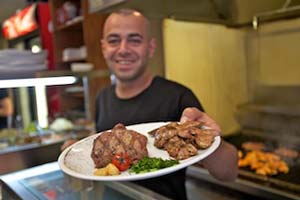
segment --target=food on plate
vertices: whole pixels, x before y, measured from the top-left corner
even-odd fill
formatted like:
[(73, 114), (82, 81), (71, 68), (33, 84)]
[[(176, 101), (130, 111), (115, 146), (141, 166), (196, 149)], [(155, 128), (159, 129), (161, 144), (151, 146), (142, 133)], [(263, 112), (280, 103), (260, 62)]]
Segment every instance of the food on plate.
[(295, 150), (284, 147), (280, 147), (276, 149), (275, 149), (274, 153), (280, 156), (285, 157), (291, 158), (293, 159), (297, 158), (298, 154), (296, 150), (295, 152)]
[(161, 158), (151, 157), (145, 157), (139, 161), (131, 167), (130, 172), (130, 173), (134, 173), (138, 174), (143, 173), (154, 171), (165, 168), (170, 167), (174, 165), (179, 164), (179, 161), (170, 159), (170, 160), (167, 159), (165, 160)]
[(118, 154), (115, 154), (112, 159), (112, 163), (121, 171), (124, 171), (128, 169), (131, 165), (131, 160), (127, 153), (122, 153)]
[(113, 157), (118, 154), (124, 153), (126, 152), (130, 159), (133, 164), (137, 162), (144, 157), (148, 155), (148, 151), (146, 146), (147, 144), (147, 137), (133, 130), (128, 130), (124, 125), (119, 123), (119, 124), (115, 125), (112, 130), (103, 132), (94, 140), (92, 149), (91, 156), (96, 168), (101, 168), (112, 162)]
[(205, 149), (211, 146), (214, 140), (215, 134), (209, 129), (203, 129), (203, 122), (195, 121), (192, 121), (183, 123), (172, 122), (159, 128), (149, 132), (149, 134), (155, 137), (154, 144), (157, 148), (166, 150), (170, 156), (178, 160), (186, 159), (192, 156), (196, 155), (199, 149)]
[(105, 167), (101, 168), (95, 170), (94, 175), (101, 176), (110, 176), (119, 175), (120, 173), (119, 169), (114, 165), (115, 164), (110, 163)]
[(253, 142), (250, 141), (242, 143), (242, 148), (247, 151), (261, 151), (265, 149), (265, 144), (261, 142)]
[(265, 176), (270, 175), (275, 175), (279, 173), (287, 173), (289, 172), (289, 168), (286, 162), (282, 160), (279, 156), (273, 153), (260, 151), (250, 151), (246, 153), (245, 157), (241, 158), (240, 158), (238, 163), (239, 167), (248, 167), (248, 166), (253, 170), (255, 170), (255, 173), (261, 175)]

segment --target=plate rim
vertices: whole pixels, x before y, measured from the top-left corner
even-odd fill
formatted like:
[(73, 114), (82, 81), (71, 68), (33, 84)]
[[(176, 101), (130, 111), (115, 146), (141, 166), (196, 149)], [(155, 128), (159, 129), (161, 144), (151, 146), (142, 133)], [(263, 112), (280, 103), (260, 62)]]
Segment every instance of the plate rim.
[[(99, 135), (105, 131), (100, 132), (84, 138), (69, 146), (59, 155), (58, 160), (58, 164), (61, 170), (65, 173), (73, 177), (86, 180), (99, 181), (130, 181), (141, 180), (161, 176), (178, 171), (202, 160), (213, 153), (220, 145), (221, 141), (221, 136), (215, 136), (214, 141), (210, 147), (204, 150), (205, 152), (199, 155), (196, 155), (184, 160), (179, 160), (180, 163), (177, 165), (151, 172), (144, 173), (140, 174), (135, 174), (120, 176), (106, 176), (86, 175), (71, 169), (66, 166), (64, 161), (68, 153), (76, 146), (88, 140), (95, 138)], [(135, 127), (150, 125), (157, 125), (157, 127), (163, 126), (163, 125), (171, 122), (150, 122), (148, 123), (143, 123), (126, 126), (127, 129), (131, 129)]]

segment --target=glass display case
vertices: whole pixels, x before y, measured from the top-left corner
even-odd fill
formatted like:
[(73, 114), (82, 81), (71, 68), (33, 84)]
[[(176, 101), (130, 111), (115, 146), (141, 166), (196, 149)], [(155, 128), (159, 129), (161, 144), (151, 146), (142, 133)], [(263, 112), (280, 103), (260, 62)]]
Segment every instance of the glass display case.
[(130, 182), (101, 182), (77, 179), (64, 174), (59, 168), (57, 162), (50, 163), (27, 169), (17, 172), (1, 176), (1, 187), (2, 199), (29, 199), (33, 200), (37, 199), (41, 200), (52, 199), (60, 200), (61, 199), (105, 199), (109, 200), (116, 199), (128, 200), (133, 199), (142, 199), (147, 200), (154, 199), (167, 200), (167, 198)]
[[(109, 76), (109, 72), (105, 70), (95, 70), (87, 72), (55, 71), (40, 72), (36, 74), (36, 78), (32, 78), (0, 79), (0, 88), (9, 89), (9, 96), (12, 100), (14, 109), (13, 115), (9, 116), (11, 123), (6, 128), (0, 129), (0, 175), (31, 167), (50, 162), (56, 161), (61, 151), (61, 146), (67, 139), (80, 139), (94, 132), (94, 124), (92, 119), (94, 96), (98, 90), (90, 84), (94, 81)], [(52, 95), (53, 90), (57, 92)], [(63, 108), (58, 109), (59, 106)], [(35, 155), (33, 159), (32, 155)]]

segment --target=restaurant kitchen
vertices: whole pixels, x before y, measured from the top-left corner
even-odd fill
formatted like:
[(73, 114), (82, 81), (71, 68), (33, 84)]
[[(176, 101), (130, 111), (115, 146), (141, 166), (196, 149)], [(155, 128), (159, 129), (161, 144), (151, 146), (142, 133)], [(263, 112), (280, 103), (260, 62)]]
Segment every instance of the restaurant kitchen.
[[(10, 171), (3, 171), (2, 192), (21, 197), (17, 191), (12, 190), (13, 185), (23, 188), (31, 188), (26, 191), (27, 198), (34, 193), (35, 198), (42, 198), (42, 194), (51, 191), (59, 192), (50, 186), (59, 182), (63, 186), (66, 180), (70, 180), (72, 186), (76, 187), (76, 195), (94, 195), (96, 189), (118, 187), (126, 193), (131, 186), (121, 183), (107, 183), (103, 184), (75, 179), (69, 177), (65, 178), (62, 172), (58, 169), (56, 161), (60, 152), (59, 148), (63, 141), (71, 137), (85, 137), (91, 129), (93, 116), (93, 103), (95, 92), (109, 83), (109, 77), (106, 66), (100, 56), (100, 47), (94, 47), (100, 36), (101, 24), (107, 13), (121, 7), (131, 7), (139, 9), (148, 15), (154, 28), (153, 33), (158, 40), (158, 50), (151, 64), (153, 72), (189, 86), (200, 100), (207, 112), (221, 124), (223, 137), (247, 154), (242, 144), (250, 142), (264, 147), (266, 151), (274, 153), (279, 147), (298, 152), (296, 157), (283, 157), (289, 165), (290, 171), (286, 174), (262, 176), (246, 167), (240, 168), (239, 177), (234, 183), (222, 183), (210, 177), (205, 170), (196, 165), (188, 167), (188, 187), (189, 199), (245, 199), (249, 198), (274, 199), (300, 199), (299, 164), (300, 160), (299, 123), (300, 108), (298, 100), (300, 85), (298, 61), (300, 0), (270, 0), (258, 1), (221, 0), (159, 1), (81, 1), (70, 1), (77, 5), (82, 5), (82, 19), (78, 16), (71, 25), (63, 25), (56, 22), (55, 11), (67, 1), (61, 0), (49, 0), (51, 18), (53, 22), (54, 58), (52, 67), (38, 72), (23, 73), (23, 77), (8, 71), (6, 76), (1, 72), (1, 79), (64, 76), (74, 75), (78, 81), (70, 86), (46, 86), (47, 94), (51, 91), (59, 96), (60, 106), (56, 114), (70, 119), (69, 112), (74, 113), (80, 104), (84, 114), (78, 116), (83, 122), (78, 130), (74, 129), (68, 132), (67, 137), (49, 144), (42, 144), (38, 146), (20, 146), (21, 150), (2, 149), (1, 155), (4, 160), (9, 160), (12, 153), (17, 155), (18, 163), (7, 164)], [(70, 47), (86, 48), (86, 58), (74, 61), (92, 63), (94, 67), (92, 71), (78, 72), (71, 70), (72, 61), (64, 61), (60, 58), (66, 54), (67, 45), (79, 39), (81, 41)], [(42, 171), (34, 176), (12, 181), (12, 177), (21, 175), (6, 174), (35, 166), (40, 167)], [(80, 101), (66, 109), (64, 101), (71, 101), (61, 91), (69, 93), (80, 90), (85, 92)], [(3, 49), (10, 47), (19, 48), (17, 39), (10, 40), (2, 39)], [(31, 155), (39, 152), (43, 155), (54, 154), (35, 162)], [(54, 183), (47, 188), (34, 184), (37, 179), (45, 183)], [(53, 102), (47, 98), (49, 113), (53, 112)], [(139, 187), (130, 198), (141, 198)], [(47, 179), (47, 173), (54, 173), (56, 178)], [(20, 157), (27, 158), (25, 164), (20, 164)], [(49, 170), (43, 163), (53, 166), (53, 171)], [(211, 191), (219, 191), (217, 196)], [(64, 189), (74, 191), (73, 187)], [(74, 38), (70, 38), (71, 30)], [(15, 170), (12, 166), (19, 166)], [(27, 119), (22, 115), (22, 120)], [(54, 122), (55, 118), (48, 121)]]

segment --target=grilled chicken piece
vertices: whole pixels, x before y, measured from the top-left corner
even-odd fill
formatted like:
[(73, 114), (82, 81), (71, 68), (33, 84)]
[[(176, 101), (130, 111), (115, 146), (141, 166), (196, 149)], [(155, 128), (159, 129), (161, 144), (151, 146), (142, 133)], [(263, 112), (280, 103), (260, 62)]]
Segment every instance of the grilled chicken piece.
[(164, 146), (168, 141), (170, 139), (177, 135), (177, 130), (175, 128), (171, 127), (162, 127), (162, 128), (157, 130), (154, 136), (155, 136), (154, 146), (158, 147), (159, 148), (163, 148)]
[(197, 132), (197, 134), (195, 136), (195, 141), (199, 148), (201, 149), (205, 149), (209, 147), (212, 143), (214, 140), (214, 134), (209, 130), (203, 130), (199, 129)]
[(149, 134), (155, 137), (154, 144), (157, 148), (164, 149), (168, 152), (170, 156), (178, 160), (186, 159), (197, 154), (198, 149), (206, 149), (211, 145), (214, 140), (215, 135), (214, 135), (213, 131), (209, 130), (201, 129), (203, 126), (203, 122), (198, 122), (192, 121), (194, 122), (188, 122), (180, 124), (181, 123), (173, 122), (154, 130), (149, 132)]

